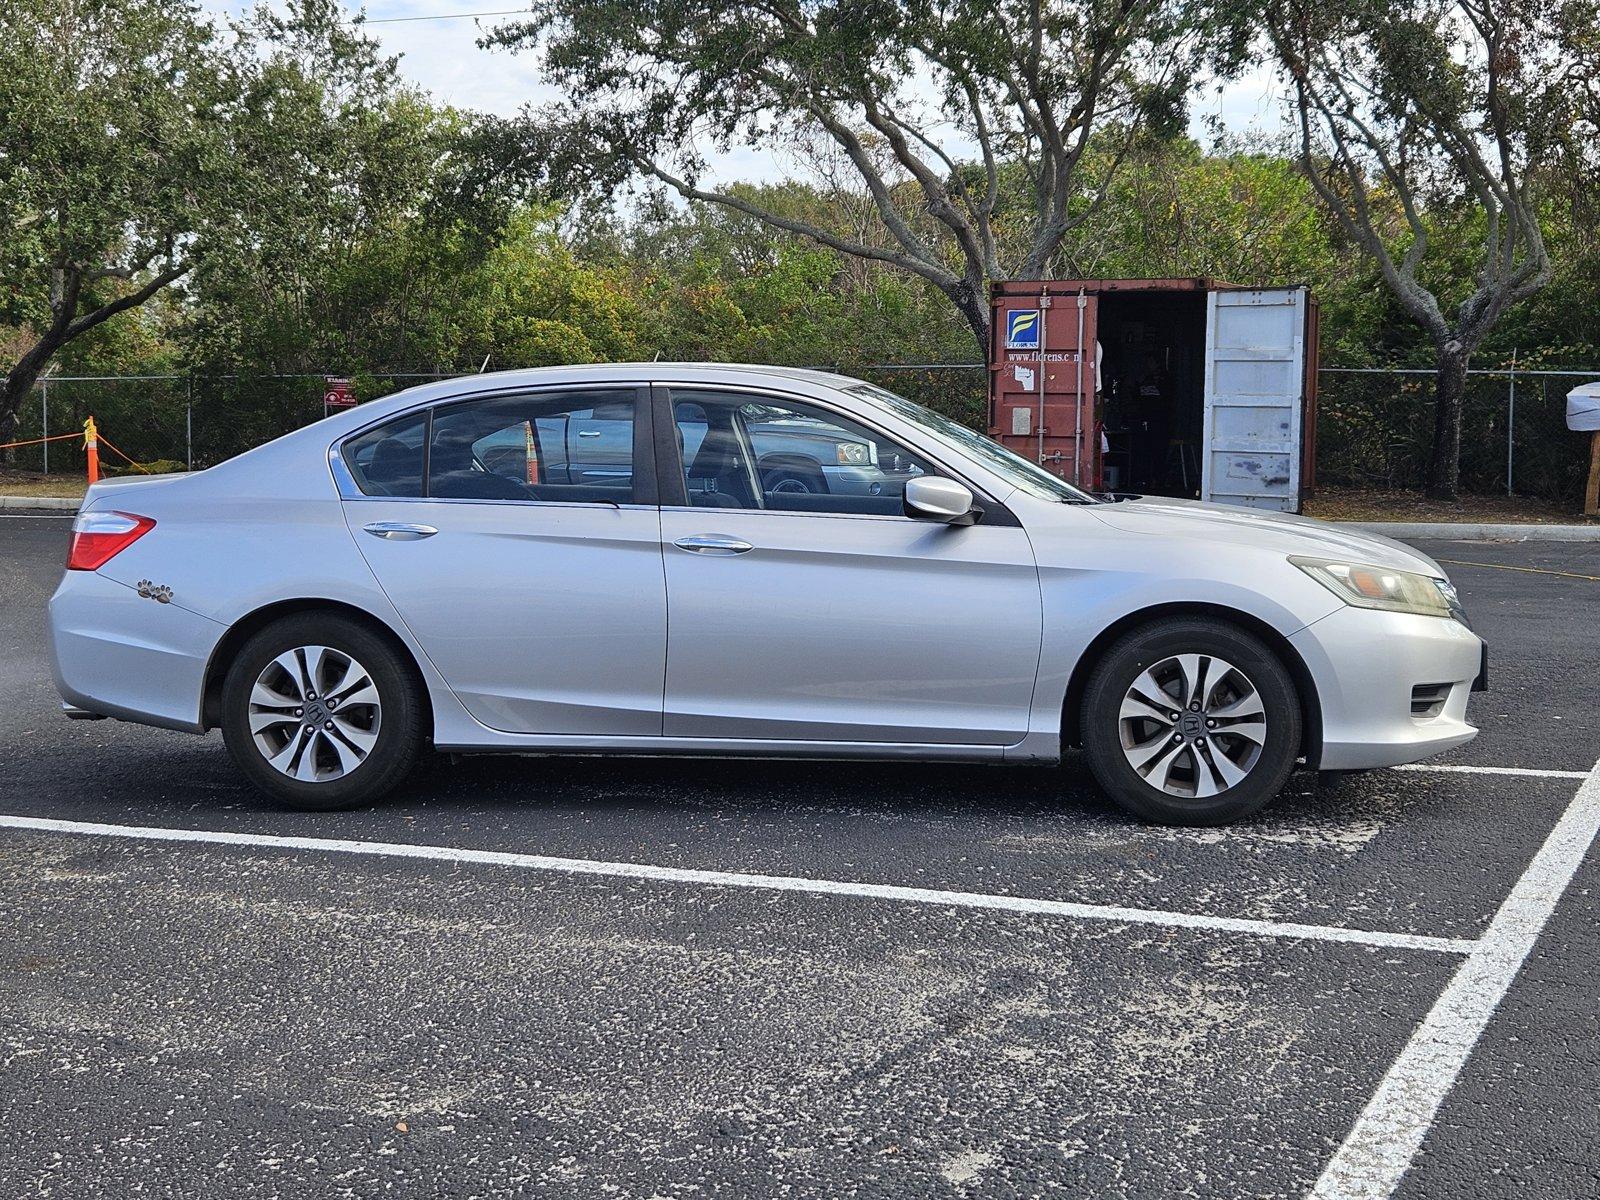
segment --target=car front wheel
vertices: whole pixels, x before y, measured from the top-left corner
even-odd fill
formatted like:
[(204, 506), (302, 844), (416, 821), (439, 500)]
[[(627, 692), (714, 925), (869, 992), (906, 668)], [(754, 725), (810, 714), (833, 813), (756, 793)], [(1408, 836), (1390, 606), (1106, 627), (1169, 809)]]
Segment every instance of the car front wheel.
[(292, 807), (311, 810), (331, 810), (372, 802), (388, 792), (411, 771), (424, 737), (419, 686), (401, 654), (385, 639), (356, 621), (334, 614), (301, 613), (278, 620), (250, 637), (231, 665), (224, 685), (222, 724), (223, 737), (238, 767), (257, 789)]
[(1216, 825), (1238, 820), (1259, 810), (1281, 790), (1299, 754), (1302, 728), (1300, 703), (1293, 678), (1278, 657), (1258, 637), (1225, 622), (1198, 618), (1171, 618), (1134, 631), (1117, 641), (1095, 666), (1083, 697), (1080, 735), (1095, 779), (1119, 804), (1143, 819), (1174, 825)]

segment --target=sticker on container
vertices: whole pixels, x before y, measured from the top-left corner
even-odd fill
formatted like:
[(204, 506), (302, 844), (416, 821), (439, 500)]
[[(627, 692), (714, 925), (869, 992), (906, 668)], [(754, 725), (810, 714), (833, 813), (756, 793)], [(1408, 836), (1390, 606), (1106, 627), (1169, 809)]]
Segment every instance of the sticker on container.
[(1027, 349), (1038, 350), (1040, 343), (1040, 323), (1041, 309), (1024, 310), (1011, 310), (1006, 314), (1007, 320), (1005, 345), (1007, 349)]

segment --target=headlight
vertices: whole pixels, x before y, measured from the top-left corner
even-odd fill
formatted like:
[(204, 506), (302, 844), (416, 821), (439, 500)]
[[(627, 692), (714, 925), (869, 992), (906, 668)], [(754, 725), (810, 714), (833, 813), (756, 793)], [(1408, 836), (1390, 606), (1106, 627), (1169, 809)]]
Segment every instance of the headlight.
[(840, 465), (859, 466), (870, 465), (876, 461), (875, 447), (866, 443), (841, 442), (837, 444), (837, 461)]
[(1461, 612), (1453, 587), (1447, 581), (1420, 574), (1382, 567), (1314, 558), (1292, 557), (1288, 560), (1349, 604), (1357, 607), (1450, 618)]

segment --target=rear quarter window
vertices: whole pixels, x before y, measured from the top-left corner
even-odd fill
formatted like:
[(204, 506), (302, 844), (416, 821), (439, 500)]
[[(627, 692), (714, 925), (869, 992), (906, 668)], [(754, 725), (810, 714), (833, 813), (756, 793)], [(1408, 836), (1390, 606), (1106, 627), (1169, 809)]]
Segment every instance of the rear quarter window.
[(425, 446), (427, 438), (428, 414), (424, 412), (399, 417), (360, 434), (344, 443), (341, 454), (363, 494), (374, 496), (419, 497), (424, 495)]

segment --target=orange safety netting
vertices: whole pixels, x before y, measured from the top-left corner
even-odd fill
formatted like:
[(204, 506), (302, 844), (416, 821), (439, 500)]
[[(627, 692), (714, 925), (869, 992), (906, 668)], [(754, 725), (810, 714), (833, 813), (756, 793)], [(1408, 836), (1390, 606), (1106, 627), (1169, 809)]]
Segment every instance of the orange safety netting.
[[(147, 466), (135, 460), (112, 443), (96, 428), (91, 428), (93, 421), (92, 416), (85, 424), (85, 431), (0, 444), (0, 450), (72, 439), (83, 439), (92, 456), (96, 445), (103, 445), (124, 460), (137, 471), (147, 474), (151, 473)], [(95, 481), (92, 473), (91, 482)]]
[(83, 437), (83, 433), (76, 432), (35, 439), (0, 444), (0, 449), (4, 449), (69, 439), (79, 439)]
[(137, 470), (147, 474), (151, 473), (147, 467), (133, 459), (114, 445), (101, 433), (97, 431), (98, 442), (110, 449), (126, 461)]

